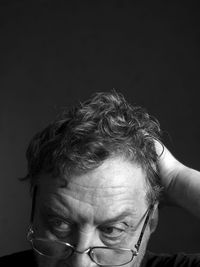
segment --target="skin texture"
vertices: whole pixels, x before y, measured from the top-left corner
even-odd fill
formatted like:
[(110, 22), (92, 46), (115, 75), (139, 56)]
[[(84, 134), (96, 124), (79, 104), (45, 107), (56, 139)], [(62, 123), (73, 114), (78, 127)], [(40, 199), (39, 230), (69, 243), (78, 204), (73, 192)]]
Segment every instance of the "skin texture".
[[(70, 177), (63, 177), (67, 182), (66, 186), (62, 187), (61, 179), (51, 177), (50, 175), (41, 175), (39, 185), (39, 189), (36, 200), (36, 210), (34, 219), (33, 228), (37, 236), (48, 238), (53, 240), (58, 239), (76, 246), (76, 249), (81, 252), (93, 246), (105, 246), (131, 248), (135, 250), (134, 247), (139, 237), (141, 229), (145, 219), (144, 215), (149, 207), (146, 201), (146, 192), (145, 173), (141, 167), (120, 157), (108, 159), (99, 167), (94, 170), (84, 174)], [(99, 265), (91, 261), (87, 254), (74, 253), (69, 259), (63, 260), (53, 260), (37, 255), (37, 259), (39, 267), (94, 267)], [(139, 267), (145, 252), (147, 243), (151, 233), (155, 228), (155, 223), (150, 222), (147, 226), (138, 255), (133, 261), (124, 267)]]

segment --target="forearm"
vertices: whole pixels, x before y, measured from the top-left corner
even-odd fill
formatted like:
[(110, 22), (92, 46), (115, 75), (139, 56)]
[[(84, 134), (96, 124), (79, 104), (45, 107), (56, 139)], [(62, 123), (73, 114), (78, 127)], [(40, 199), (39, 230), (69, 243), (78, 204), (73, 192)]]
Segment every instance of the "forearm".
[(196, 216), (200, 218), (200, 172), (185, 166), (183, 164), (179, 164), (177, 173), (175, 178), (171, 183), (168, 188), (168, 193), (170, 197), (170, 198), (175, 204), (184, 208), (195, 215)]

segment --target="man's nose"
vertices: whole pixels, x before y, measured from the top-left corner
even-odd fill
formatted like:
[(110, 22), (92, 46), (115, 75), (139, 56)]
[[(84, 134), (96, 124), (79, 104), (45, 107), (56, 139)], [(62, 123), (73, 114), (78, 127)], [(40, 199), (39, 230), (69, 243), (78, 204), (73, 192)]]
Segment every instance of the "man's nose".
[(96, 234), (95, 230), (85, 228), (87, 229), (84, 229), (80, 230), (73, 234), (72, 240), (70, 240), (70, 242), (76, 249), (76, 251), (81, 252), (83, 252), (89, 248), (89, 247), (98, 246), (98, 238)]
[(80, 231), (76, 238), (76, 242), (74, 239), (73, 245), (74, 245), (76, 250), (70, 259), (70, 266), (73, 267), (95, 267), (97, 266), (91, 259), (88, 253), (87, 252), (90, 247), (97, 245), (95, 238), (95, 233), (92, 231)]

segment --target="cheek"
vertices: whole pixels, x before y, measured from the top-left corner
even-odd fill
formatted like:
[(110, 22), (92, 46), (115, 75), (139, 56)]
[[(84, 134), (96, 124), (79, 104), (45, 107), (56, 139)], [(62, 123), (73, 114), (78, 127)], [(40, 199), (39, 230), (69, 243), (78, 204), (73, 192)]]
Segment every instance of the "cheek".
[(120, 246), (122, 247), (133, 248), (131, 249), (135, 250), (135, 245), (137, 241), (137, 237), (135, 233), (127, 233), (120, 241)]
[[(145, 232), (143, 236), (141, 244), (138, 252), (139, 252), (135, 259), (134, 259), (132, 263), (129, 263), (131, 264), (126, 266), (128, 267), (140, 267), (141, 265), (141, 263), (145, 255), (147, 246), (150, 236), (150, 231), (149, 227), (148, 227)], [(137, 235), (137, 238), (133, 240), (132, 239), (132, 243), (130, 247), (131, 248), (134, 250), (135, 250), (136, 241), (137, 242), (139, 237)]]
[(46, 229), (47, 229), (44, 221), (39, 214), (36, 214), (36, 215), (33, 222), (33, 228), (36, 235), (37, 236), (46, 238), (44, 237), (47, 237), (46, 233)]
[(36, 256), (36, 262), (37, 260), (38, 267), (70, 267), (69, 263), (68, 262), (68, 261), (61, 260), (57, 260), (49, 259), (42, 257), (39, 255)]
[(154, 213), (151, 219), (150, 220), (149, 224), (150, 226), (150, 230), (152, 234), (156, 229), (158, 224), (159, 215), (158, 210), (157, 208), (154, 212)]
[(146, 232), (144, 234), (141, 245), (140, 244), (139, 252), (137, 258), (138, 256), (138, 260), (141, 264), (141, 262), (146, 252), (146, 250), (150, 236), (151, 235), (150, 232), (149, 226), (146, 230)]

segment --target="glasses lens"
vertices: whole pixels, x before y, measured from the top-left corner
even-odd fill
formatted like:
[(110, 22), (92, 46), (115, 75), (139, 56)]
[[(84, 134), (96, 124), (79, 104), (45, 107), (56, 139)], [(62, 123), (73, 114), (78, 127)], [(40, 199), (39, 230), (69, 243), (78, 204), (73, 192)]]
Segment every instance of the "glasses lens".
[(73, 250), (71, 247), (57, 241), (53, 241), (40, 239), (33, 239), (32, 242), (33, 248), (38, 252), (43, 255), (50, 257), (61, 258), (65, 257), (66, 258), (70, 256), (72, 254)]
[(124, 265), (132, 261), (135, 255), (131, 250), (116, 249), (104, 248), (93, 248), (90, 255), (94, 261), (98, 264), (108, 266), (119, 266)]

